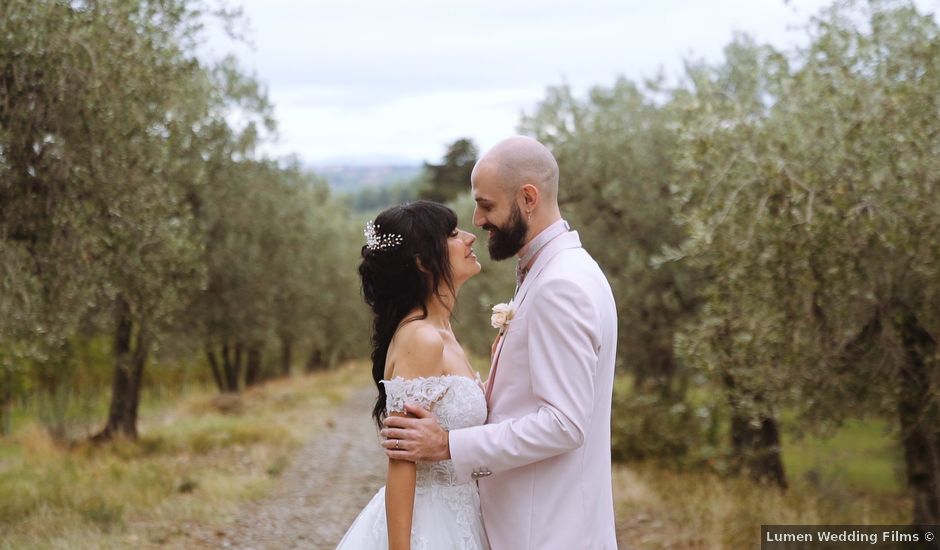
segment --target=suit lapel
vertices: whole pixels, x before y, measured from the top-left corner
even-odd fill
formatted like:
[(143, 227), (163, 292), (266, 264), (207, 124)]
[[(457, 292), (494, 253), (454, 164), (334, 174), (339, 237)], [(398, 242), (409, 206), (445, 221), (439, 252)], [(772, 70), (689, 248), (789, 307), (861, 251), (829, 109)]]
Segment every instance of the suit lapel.
[[(581, 242), (577, 231), (571, 231), (559, 236), (545, 245), (533, 264), (513, 300), (515, 312), (518, 313), (525, 297), (540, 274), (552, 259), (563, 250), (581, 247)], [(499, 359), (502, 349), (507, 339), (507, 334), (504, 334), (498, 342), (491, 367), (491, 372), (487, 382), (486, 400), (489, 406), (491, 396), (495, 382), (495, 378)]]
[(557, 237), (546, 245), (536, 259), (533, 265), (521, 286), (514, 300), (514, 305), (517, 312), (535, 281), (551, 260), (559, 253), (564, 250), (581, 247), (581, 242), (577, 231), (571, 231)]

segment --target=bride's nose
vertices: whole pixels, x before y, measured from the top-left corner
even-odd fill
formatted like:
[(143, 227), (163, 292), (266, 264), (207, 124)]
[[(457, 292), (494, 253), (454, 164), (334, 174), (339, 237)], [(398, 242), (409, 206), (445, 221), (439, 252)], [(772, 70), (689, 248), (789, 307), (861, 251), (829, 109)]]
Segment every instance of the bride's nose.
[(468, 246), (472, 245), (475, 241), (477, 237), (476, 236), (476, 235), (470, 232), (464, 232), (465, 234), (465, 241)]

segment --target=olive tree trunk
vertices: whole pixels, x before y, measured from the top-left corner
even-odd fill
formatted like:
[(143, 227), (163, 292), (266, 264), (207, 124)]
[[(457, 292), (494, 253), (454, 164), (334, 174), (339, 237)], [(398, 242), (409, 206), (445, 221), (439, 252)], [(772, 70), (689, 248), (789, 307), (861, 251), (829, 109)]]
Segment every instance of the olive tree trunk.
[(899, 369), (899, 382), (897, 406), (906, 471), (906, 480), (913, 499), (913, 520), (915, 524), (940, 525), (940, 408), (935, 384), (937, 363), (937, 343), (912, 313), (908, 312), (901, 316), (897, 327), (904, 347), (904, 360)]
[(115, 309), (115, 326), (113, 350), (114, 370), (112, 381), (112, 394), (107, 423), (103, 429), (91, 439), (95, 441), (105, 441), (111, 439), (117, 434), (133, 440), (137, 438), (137, 419), (142, 383), (142, 376), (149, 355), (150, 339), (147, 329), (139, 323), (135, 326), (129, 303), (123, 298), (118, 298)]
[(735, 470), (745, 472), (755, 481), (774, 484), (785, 490), (788, 485), (782, 461), (780, 434), (776, 418), (761, 411), (755, 411), (741, 408), (740, 403), (746, 401), (759, 405), (764, 402), (762, 396), (758, 393), (738, 387), (733, 376), (726, 372), (721, 376), (726, 389), (731, 412), (731, 427), (730, 431), (733, 466)]

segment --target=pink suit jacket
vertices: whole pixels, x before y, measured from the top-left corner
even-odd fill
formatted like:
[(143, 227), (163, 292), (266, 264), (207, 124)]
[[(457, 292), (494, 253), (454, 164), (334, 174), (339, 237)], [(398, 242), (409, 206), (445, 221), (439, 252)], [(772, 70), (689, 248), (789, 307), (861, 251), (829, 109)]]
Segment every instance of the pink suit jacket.
[(459, 482), (478, 479), (484, 524), (491, 547), (495, 550), (616, 549), (611, 477), (610, 418), (617, 336), (617, 313), (609, 284), (596, 262), (582, 247), (577, 232), (568, 232), (547, 243), (538, 255), (515, 299), (516, 312), (494, 354), (496, 370), (487, 383), (492, 384), (487, 424), (450, 432), (450, 451)]

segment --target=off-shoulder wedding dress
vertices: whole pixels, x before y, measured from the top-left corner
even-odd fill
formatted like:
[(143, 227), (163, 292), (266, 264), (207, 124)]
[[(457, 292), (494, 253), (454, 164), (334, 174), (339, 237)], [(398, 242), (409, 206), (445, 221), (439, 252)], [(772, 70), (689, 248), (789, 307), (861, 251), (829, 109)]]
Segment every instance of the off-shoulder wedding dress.
[[(475, 482), (458, 484), (451, 460), (431, 463), (418, 463), (416, 467), (416, 485), (411, 540), (411, 550), (472, 550), (489, 549), (482, 523), (478, 490)], [(386, 410), (390, 413), (404, 411), (404, 403), (408, 402), (429, 408), (442, 426), (449, 430), (484, 424), (488, 413), (481, 380), (457, 375), (446, 375), (432, 377), (411, 379), (395, 378), (384, 382), (387, 398)], [(385, 488), (382, 487), (355, 520), (340, 543), (337, 550), (365, 550), (388, 549), (385, 503)]]

